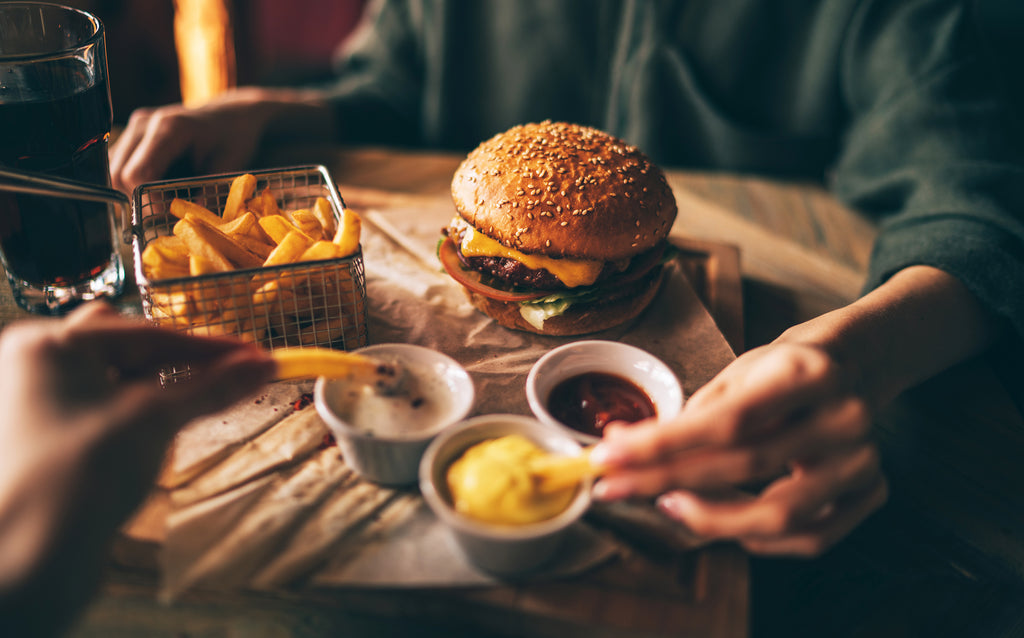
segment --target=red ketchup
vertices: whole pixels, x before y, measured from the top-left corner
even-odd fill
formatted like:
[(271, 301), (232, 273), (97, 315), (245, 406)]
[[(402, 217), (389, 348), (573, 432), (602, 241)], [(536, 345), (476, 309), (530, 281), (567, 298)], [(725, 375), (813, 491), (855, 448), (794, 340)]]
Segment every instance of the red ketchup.
[(654, 416), (656, 412), (652, 401), (642, 389), (632, 382), (617, 375), (599, 372), (589, 372), (566, 379), (554, 387), (548, 398), (548, 411), (558, 421), (582, 433), (600, 437), (606, 424), (616, 421), (632, 423)]

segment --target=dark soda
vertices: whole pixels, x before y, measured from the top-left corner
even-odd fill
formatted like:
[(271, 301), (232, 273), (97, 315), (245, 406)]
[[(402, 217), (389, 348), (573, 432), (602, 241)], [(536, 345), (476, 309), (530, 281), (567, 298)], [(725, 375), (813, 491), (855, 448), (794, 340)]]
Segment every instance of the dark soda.
[[(114, 249), (109, 205), (42, 196), (0, 192), (0, 241), (8, 270), (17, 278), (37, 287), (75, 285), (100, 273), (109, 265)], [(97, 81), (86, 89), (65, 97), (14, 103), (0, 102), (0, 165), (10, 168), (36, 172), (102, 185), (109, 185), (107, 145), (112, 116), (106, 81)], [(85, 73), (84, 69), (69, 68), (67, 73)]]

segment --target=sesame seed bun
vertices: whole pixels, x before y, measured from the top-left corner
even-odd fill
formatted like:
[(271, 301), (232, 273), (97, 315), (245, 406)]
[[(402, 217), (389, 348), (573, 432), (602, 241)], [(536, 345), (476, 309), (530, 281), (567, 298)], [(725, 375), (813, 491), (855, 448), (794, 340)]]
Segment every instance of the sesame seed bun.
[(458, 215), (447, 230), (438, 254), (447, 273), (464, 286), (473, 306), (507, 328), (555, 336), (588, 334), (623, 324), (637, 317), (653, 301), (661, 284), (666, 241), (677, 214), (675, 199), (663, 173), (640, 150), (606, 133), (580, 125), (547, 121), (517, 126), (480, 144), (460, 165), (452, 180), (452, 195)]
[(452, 197), (459, 215), (478, 231), (519, 252), (565, 258), (619, 261), (649, 250), (667, 237), (677, 214), (675, 199), (662, 171), (638, 149), (597, 129), (572, 124), (547, 121), (517, 126), (486, 141), (471, 152), (458, 168), (452, 182)]

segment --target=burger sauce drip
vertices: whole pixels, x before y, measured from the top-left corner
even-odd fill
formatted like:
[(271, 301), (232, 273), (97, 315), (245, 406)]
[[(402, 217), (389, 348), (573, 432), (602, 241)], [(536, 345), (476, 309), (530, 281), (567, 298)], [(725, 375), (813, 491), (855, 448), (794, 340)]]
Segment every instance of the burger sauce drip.
[(568, 378), (554, 387), (548, 399), (548, 411), (559, 421), (580, 432), (600, 437), (606, 424), (617, 421), (632, 423), (655, 416), (656, 412), (651, 400), (643, 390), (630, 381), (617, 375), (597, 372), (591, 372)]

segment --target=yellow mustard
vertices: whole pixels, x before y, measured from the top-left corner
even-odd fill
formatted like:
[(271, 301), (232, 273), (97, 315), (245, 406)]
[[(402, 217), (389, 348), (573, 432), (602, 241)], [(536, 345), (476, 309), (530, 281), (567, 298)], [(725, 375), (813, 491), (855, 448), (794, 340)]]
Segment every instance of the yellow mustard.
[(464, 515), (486, 522), (509, 525), (529, 524), (552, 518), (567, 508), (574, 496), (577, 487), (542, 494), (536, 487), (536, 481), (529, 469), (531, 459), (545, 455), (545, 451), (522, 435), (508, 435), (479, 443), (471, 447), (448, 468), (447, 483), (456, 510)]

